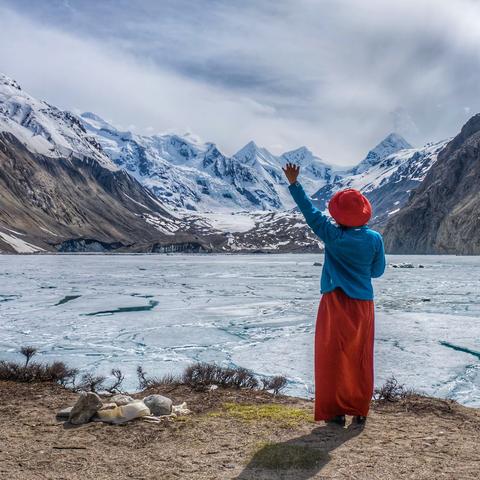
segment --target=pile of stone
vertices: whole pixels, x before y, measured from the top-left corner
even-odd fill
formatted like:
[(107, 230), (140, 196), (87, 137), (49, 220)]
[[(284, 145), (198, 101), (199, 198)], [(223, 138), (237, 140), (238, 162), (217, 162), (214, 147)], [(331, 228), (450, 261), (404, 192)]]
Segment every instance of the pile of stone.
[(109, 397), (105, 403), (95, 392), (81, 392), (77, 401), (73, 407), (69, 407), (62, 410), (57, 413), (57, 419), (67, 421), (72, 424), (77, 425), (83, 424), (92, 421), (96, 421), (114, 424), (122, 424), (138, 418), (152, 422), (160, 422), (164, 419), (172, 419), (179, 415), (185, 415), (190, 413), (185, 402), (180, 405), (173, 405), (172, 400), (168, 398), (158, 394), (149, 395), (141, 400), (137, 400), (125, 394), (119, 394)]

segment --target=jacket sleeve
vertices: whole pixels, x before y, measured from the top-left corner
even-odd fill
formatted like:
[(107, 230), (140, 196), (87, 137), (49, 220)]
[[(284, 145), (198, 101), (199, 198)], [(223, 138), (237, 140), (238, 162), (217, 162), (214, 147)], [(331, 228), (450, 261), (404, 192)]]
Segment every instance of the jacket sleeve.
[(288, 187), (293, 198), (304, 217), (307, 223), (315, 234), (325, 243), (332, 242), (340, 236), (340, 229), (331, 223), (330, 219), (314, 206), (299, 182), (295, 182)]
[(386, 267), (386, 262), (384, 248), (384, 244), (381, 235), (378, 235), (378, 243), (376, 252), (372, 266), (372, 271), (371, 275), (373, 279), (381, 276), (384, 272)]

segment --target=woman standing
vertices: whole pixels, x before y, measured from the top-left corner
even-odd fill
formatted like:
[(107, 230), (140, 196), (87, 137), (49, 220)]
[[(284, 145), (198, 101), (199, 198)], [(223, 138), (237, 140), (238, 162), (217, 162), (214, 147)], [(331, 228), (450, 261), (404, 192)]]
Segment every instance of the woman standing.
[(345, 415), (353, 415), (355, 423), (364, 423), (368, 413), (374, 385), (374, 314), (373, 291), (371, 279), (383, 275), (385, 268), (385, 256), (382, 235), (366, 227), (372, 213), (370, 202), (358, 190), (350, 189), (337, 192), (331, 199), (327, 208), (337, 225), (333, 224), (328, 217), (315, 208), (297, 179), (300, 167), (289, 162), (283, 170), (290, 184), (289, 191), (313, 232), (324, 242), (325, 258), (321, 279), (321, 290), (322, 296), (317, 316), (315, 336), (315, 419), (345, 425)]

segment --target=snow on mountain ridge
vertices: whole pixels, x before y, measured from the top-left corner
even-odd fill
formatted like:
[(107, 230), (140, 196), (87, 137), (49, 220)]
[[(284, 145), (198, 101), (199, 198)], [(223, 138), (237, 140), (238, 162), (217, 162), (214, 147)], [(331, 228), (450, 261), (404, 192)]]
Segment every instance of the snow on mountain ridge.
[(21, 91), (22, 90), (19, 84), (13, 79), (2, 73), (0, 73), (0, 85), (4, 85), (9, 86), (16, 89), (17, 90)]
[[(391, 133), (375, 146), (357, 166), (347, 169), (329, 164), (313, 154), (307, 147), (301, 147), (276, 156), (251, 141), (231, 157), (225, 156), (213, 143), (193, 144), (183, 137), (176, 135), (139, 136), (129, 133), (128, 139), (122, 138), (122, 142), (131, 143), (130, 147), (118, 149), (119, 132), (109, 132), (116, 137), (115, 155), (111, 156), (118, 165), (128, 170), (165, 202), (176, 208), (208, 212), (249, 211), (268, 210), (273, 211), (293, 209), (295, 205), (288, 191), (282, 168), (286, 162), (298, 163), (302, 169), (302, 183), (308, 193), (316, 192), (313, 196), (316, 205), (323, 210), (332, 194), (343, 188), (356, 188), (367, 194), (375, 205), (375, 221), (382, 221), (394, 208), (399, 208), (407, 201), (410, 190), (416, 187), (436, 160), (436, 156), (447, 141), (415, 149), (400, 135)], [(91, 131), (107, 152), (111, 154), (105, 130)], [(376, 198), (381, 191), (383, 198)]]
[(381, 158), (377, 158), (375, 163), (365, 169), (355, 167), (349, 171), (344, 172), (337, 180), (319, 189), (312, 197), (316, 206), (322, 211), (326, 211), (328, 202), (332, 195), (338, 191), (347, 188), (354, 188), (359, 190), (367, 196), (372, 204), (374, 213), (372, 223), (383, 224), (388, 216), (396, 209), (401, 208), (407, 201), (411, 191), (419, 185), (432, 165), (436, 162), (438, 154), (445, 146), (449, 139), (434, 143), (430, 143), (421, 148), (409, 148), (398, 150)]
[[(110, 125), (105, 129), (105, 123), (96, 115), (88, 113), (81, 116), (86, 129), (103, 147), (105, 151), (119, 167), (126, 169), (160, 198), (171, 206), (183, 209), (203, 211), (279, 210), (294, 207), (282, 170), (285, 159), (271, 154), (267, 149), (259, 147), (252, 140), (231, 157), (224, 155), (213, 142), (203, 143), (177, 135), (170, 134), (150, 136), (121, 132)], [(314, 191), (323, 180), (322, 176), (329, 168), (310, 153), (308, 160), (304, 162), (304, 184), (309, 191)]]
[(26, 92), (22, 90), (16, 81), (1, 73), (0, 78), (0, 131), (5, 131), (13, 134), (32, 152), (51, 157), (67, 157), (73, 153), (97, 160), (102, 166), (111, 170), (118, 169), (103, 151), (99, 143), (94, 139), (89, 137), (79, 118), (70, 112), (61, 110), (43, 101), (39, 101)]
[(347, 169), (328, 164), (304, 146), (277, 156), (251, 141), (231, 157), (224, 155), (214, 143), (202, 141), (189, 133), (184, 136), (173, 134), (140, 135), (129, 131), (122, 131), (92, 112), (85, 112), (80, 117), (35, 99), (21, 89), (17, 82), (0, 73), (0, 131), (10, 131), (32, 151), (53, 157), (68, 157), (73, 153), (80, 157), (94, 158), (102, 165), (112, 170), (123, 169), (134, 176), (157, 197), (171, 208), (204, 212), (274, 211), (294, 208), (294, 203), (288, 191), (282, 168), (286, 162), (296, 162), (302, 166), (302, 182), (308, 193), (317, 192), (313, 197), (320, 209), (324, 209), (328, 198), (340, 188), (357, 188), (373, 198), (382, 192), (382, 199), (378, 199), (380, 216), (392, 211), (392, 205), (403, 205), (411, 189), (416, 187), (436, 159), (436, 155), (446, 142), (415, 149), (400, 135), (391, 133), (375, 146), (357, 166)]

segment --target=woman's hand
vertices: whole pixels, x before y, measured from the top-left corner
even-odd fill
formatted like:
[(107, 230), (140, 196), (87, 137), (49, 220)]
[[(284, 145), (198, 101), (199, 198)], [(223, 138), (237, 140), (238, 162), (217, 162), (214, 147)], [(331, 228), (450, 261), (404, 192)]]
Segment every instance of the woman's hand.
[(290, 184), (292, 184), (296, 182), (299, 174), (300, 168), (300, 166), (292, 163), (287, 163), (285, 167), (281, 167), (284, 172)]

